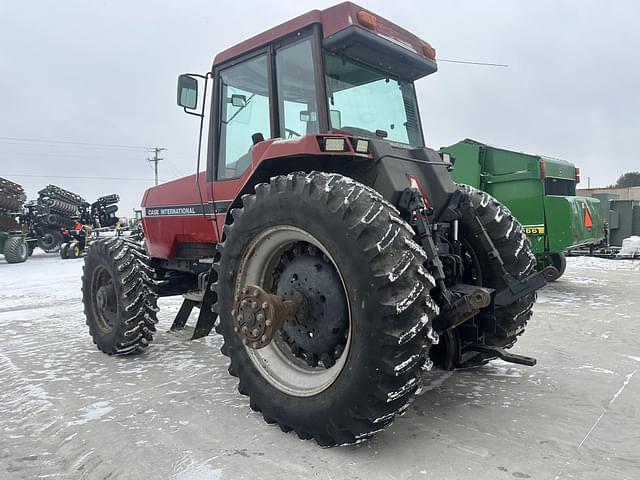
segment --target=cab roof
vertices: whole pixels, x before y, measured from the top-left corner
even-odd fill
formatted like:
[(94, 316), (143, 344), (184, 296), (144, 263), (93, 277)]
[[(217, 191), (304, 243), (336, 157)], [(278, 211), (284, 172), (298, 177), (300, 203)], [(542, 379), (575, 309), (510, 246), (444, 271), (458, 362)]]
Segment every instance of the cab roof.
[(395, 24), (351, 2), (344, 2), (323, 10), (312, 10), (239, 43), (217, 54), (213, 62), (214, 67), (234, 59), (305, 28), (316, 24), (321, 25), (324, 44), (344, 40), (346, 31), (355, 32), (360, 39), (364, 33), (372, 34), (368, 38), (391, 45), (402, 54), (412, 57), (408, 63), (413, 63), (417, 61), (424, 64), (409, 76), (417, 78), (437, 70), (435, 59), (435, 51), (429, 44), (410, 32)]

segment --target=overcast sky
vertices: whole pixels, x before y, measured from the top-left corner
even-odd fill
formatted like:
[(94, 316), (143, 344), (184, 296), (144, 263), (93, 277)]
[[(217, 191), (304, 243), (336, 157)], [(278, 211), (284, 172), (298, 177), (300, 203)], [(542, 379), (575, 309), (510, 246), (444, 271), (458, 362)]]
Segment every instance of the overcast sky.
[[(207, 72), (215, 53), (248, 37), (313, 8), (323, 8), (336, 2), (299, 0), (295, 1), (89, 1), (85, 0), (31, 1), (0, 0), (0, 174), (24, 185), (31, 198), (48, 182), (59, 185), (92, 200), (103, 194), (118, 193), (122, 196), (120, 215), (130, 215), (154, 177), (144, 150), (40, 142), (49, 141), (168, 148), (160, 165), (160, 178), (166, 180), (194, 172), (198, 129), (197, 118), (185, 115), (175, 104), (176, 77), (183, 72)], [(640, 137), (640, 54), (640, 3), (633, 1), (437, 1), (367, 0), (360, 4), (410, 30), (436, 47), (439, 58), (506, 63), (507, 69), (439, 63), (439, 72), (416, 83), (428, 146), (438, 148), (468, 137), (521, 151), (551, 155), (574, 162), (582, 167), (583, 187), (590, 176), (592, 186), (609, 185), (624, 171), (639, 170), (638, 141)], [(96, 177), (91, 179), (34, 177), (21, 175)]]

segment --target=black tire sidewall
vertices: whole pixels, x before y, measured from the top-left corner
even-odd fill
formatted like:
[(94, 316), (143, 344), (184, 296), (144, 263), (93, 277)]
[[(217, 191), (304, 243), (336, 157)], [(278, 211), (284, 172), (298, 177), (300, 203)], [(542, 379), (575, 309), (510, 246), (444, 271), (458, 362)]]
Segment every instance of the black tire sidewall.
[[(230, 373), (239, 378), (239, 392), (250, 397), (251, 408), (262, 412), (265, 422), (279, 424), (284, 431), (295, 430), (301, 438), (313, 438), (323, 446), (353, 443), (383, 429), (392, 422), (395, 415), (407, 408), (412, 397), (421, 384), (422, 368), (425, 364), (430, 343), (431, 320), (435, 317), (437, 308), (429, 294), (434, 282), (420, 270), (426, 256), (419, 246), (411, 247), (413, 232), (398, 216), (397, 210), (373, 190), (343, 175), (313, 172), (272, 177), (269, 184), (256, 185), (256, 194), (242, 198), (243, 207), (231, 212), (233, 223), (225, 227), (225, 238), (219, 249), (222, 258), (213, 263), (217, 276), (214, 290), (217, 294), (216, 311), (221, 315), (217, 331), (224, 336), (223, 353), (231, 358)], [(340, 273), (348, 295), (351, 317), (349, 346), (339, 359), (345, 362), (331, 384), (313, 396), (297, 396), (286, 393), (263, 377), (262, 369), (255, 366), (233, 328), (230, 312), (240, 260), (260, 231), (281, 225), (297, 227), (315, 238), (325, 249)], [(409, 264), (396, 276), (391, 275), (401, 264), (409, 251)]]
[(21, 237), (13, 236), (15, 237), (10, 237), (5, 241), (4, 252), (5, 260), (9, 263), (22, 263), (26, 261), (28, 257), (28, 249), (25, 240)]
[(114, 351), (126, 325), (119, 321), (113, 326), (109, 332), (104, 332), (98, 325), (98, 321), (94, 307), (92, 295), (93, 290), (94, 274), (98, 267), (104, 267), (112, 277), (115, 288), (115, 294), (118, 301), (117, 312), (117, 318), (122, 318), (122, 302), (119, 300), (122, 295), (121, 285), (117, 280), (119, 277), (117, 273), (116, 268), (109, 256), (105, 255), (106, 251), (105, 245), (96, 245), (97, 248), (92, 248), (85, 258), (85, 262), (83, 279), (83, 300), (85, 307), (85, 313), (90, 332), (99, 348), (103, 351), (107, 352)]
[[(317, 207), (324, 204), (289, 192), (284, 192), (263, 202), (255, 204), (250, 213), (246, 212), (233, 225), (244, 233), (239, 239), (232, 234), (227, 237), (221, 267), (223, 286), (219, 291), (220, 312), (230, 312), (232, 307), (228, 300), (233, 298), (233, 288), (238, 273), (236, 269), (252, 238), (264, 230), (277, 225), (288, 225), (300, 228), (315, 237), (327, 250), (338, 268), (344, 283), (348, 288), (348, 297), (351, 313), (351, 337), (348, 357), (339, 376), (332, 385), (322, 392), (312, 397), (299, 397), (288, 395), (269, 383), (254, 366), (239, 338), (235, 334), (226, 336), (224, 340), (232, 345), (240, 380), (252, 384), (245, 386), (252, 392), (252, 396), (267, 416), (286, 405), (288, 417), (300, 422), (322, 424), (326, 422), (327, 404), (350, 404), (370, 386), (362, 383), (375, 373), (371, 371), (378, 359), (372, 357), (372, 343), (379, 342), (379, 332), (375, 318), (380, 316), (375, 295), (376, 288), (372, 282), (373, 276), (368, 267), (370, 258), (357, 246), (357, 239), (352, 237), (327, 209)], [(221, 313), (221, 322), (225, 322), (227, 331), (232, 331), (230, 314)], [(292, 201), (297, 206), (291, 209)]]

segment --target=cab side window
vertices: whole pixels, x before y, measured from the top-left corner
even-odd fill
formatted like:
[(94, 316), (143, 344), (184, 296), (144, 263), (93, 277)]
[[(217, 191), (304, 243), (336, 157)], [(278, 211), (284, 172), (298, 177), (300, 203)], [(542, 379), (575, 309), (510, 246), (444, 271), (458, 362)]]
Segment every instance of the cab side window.
[(294, 138), (300, 136), (319, 132), (318, 112), (312, 44), (310, 37), (282, 47), (276, 51), (277, 86), (279, 105), (279, 117), (280, 129), (279, 136), (283, 138)]
[(270, 125), (267, 57), (266, 53), (224, 70), (220, 74), (221, 91), (220, 106), (220, 136), (218, 148), (218, 164), (217, 179), (238, 178), (251, 164), (252, 135), (259, 133), (266, 138), (271, 138)]

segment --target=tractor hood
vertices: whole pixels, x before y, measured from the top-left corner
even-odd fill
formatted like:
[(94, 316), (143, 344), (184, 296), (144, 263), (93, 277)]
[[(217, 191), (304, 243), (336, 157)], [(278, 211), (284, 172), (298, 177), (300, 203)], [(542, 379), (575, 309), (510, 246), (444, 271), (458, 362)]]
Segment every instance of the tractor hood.
[[(147, 189), (142, 200), (142, 221), (147, 247), (152, 257), (168, 259), (173, 258), (181, 258), (186, 255), (188, 249), (203, 245), (211, 245), (217, 243), (218, 235), (214, 219), (211, 215), (206, 215), (205, 208), (208, 204), (206, 174), (202, 171), (198, 176), (198, 180), (202, 194), (202, 201), (198, 191), (195, 174), (175, 180)], [(205, 247), (203, 255), (209, 254)]]
[(167, 182), (157, 186), (149, 188), (145, 191), (141, 205), (143, 209), (143, 216), (153, 215), (152, 208), (157, 207), (183, 206), (196, 207), (197, 213), (202, 213), (202, 203), (206, 203), (206, 199), (205, 195), (207, 186), (205, 172), (201, 172), (198, 179), (203, 197), (201, 201), (198, 191), (195, 174)]

